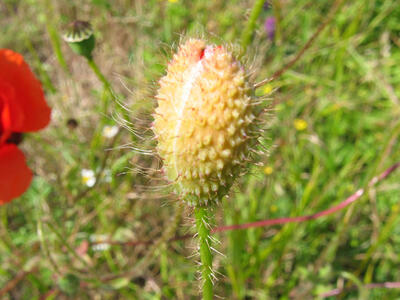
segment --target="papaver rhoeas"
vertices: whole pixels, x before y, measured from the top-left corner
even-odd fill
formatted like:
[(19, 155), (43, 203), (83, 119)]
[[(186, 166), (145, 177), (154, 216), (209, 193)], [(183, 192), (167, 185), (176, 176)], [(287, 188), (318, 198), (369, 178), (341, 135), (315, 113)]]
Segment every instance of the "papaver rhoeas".
[(6, 49), (0, 49), (0, 205), (6, 203), (19, 196), (28, 188), (32, 179), (32, 171), (27, 167), (24, 154), (17, 147), (13, 142), (11, 138), (12, 134), (19, 133), (37, 131), (43, 128), (49, 123), (51, 111), (46, 102), (40, 82), (38, 81), (21, 55), (10, 50)]

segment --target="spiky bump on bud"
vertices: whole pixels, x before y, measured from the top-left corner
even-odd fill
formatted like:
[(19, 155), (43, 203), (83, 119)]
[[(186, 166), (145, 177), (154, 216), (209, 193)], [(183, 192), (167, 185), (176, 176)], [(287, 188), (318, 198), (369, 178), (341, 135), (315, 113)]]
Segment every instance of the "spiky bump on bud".
[(253, 91), (247, 80), (245, 70), (237, 60), (222, 46), (207, 45), (203, 40), (191, 39), (184, 43), (179, 49), (168, 66), (167, 73), (159, 82), (160, 86), (156, 98), (158, 102), (153, 130), (158, 140), (157, 151), (163, 159), (165, 172), (169, 180), (175, 184), (176, 191), (181, 195), (183, 199), (194, 205), (207, 205), (215, 203), (227, 193), (235, 178), (240, 172), (252, 140), (249, 133), (254, 117), (251, 104)]

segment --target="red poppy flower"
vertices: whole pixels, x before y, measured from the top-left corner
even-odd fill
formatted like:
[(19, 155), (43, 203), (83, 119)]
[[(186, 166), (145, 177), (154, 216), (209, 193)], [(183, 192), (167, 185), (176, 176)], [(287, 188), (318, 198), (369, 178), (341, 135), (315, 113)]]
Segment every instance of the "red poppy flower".
[(32, 173), (26, 165), (25, 158), (22, 152), (9, 139), (13, 133), (19, 133), (35, 131), (42, 129), (49, 123), (51, 111), (46, 102), (40, 82), (38, 81), (21, 55), (10, 50), (6, 49), (0, 49), (0, 205), (6, 203), (19, 196), (28, 188), (32, 178)]

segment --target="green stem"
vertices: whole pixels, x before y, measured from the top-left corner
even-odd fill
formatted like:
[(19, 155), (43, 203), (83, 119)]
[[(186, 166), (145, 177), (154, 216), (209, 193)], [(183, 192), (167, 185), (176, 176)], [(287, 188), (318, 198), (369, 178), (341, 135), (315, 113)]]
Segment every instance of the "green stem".
[(52, 24), (51, 24), (47, 22), (46, 27), (48, 33), (50, 38), (50, 42), (57, 59), (57, 60), (62, 68), (67, 74), (69, 76), (71, 76), (71, 73), (69, 69), (63, 54), (61, 47), (61, 43), (60, 38), (57, 31)]
[(43, 84), (47, 90), (51, 93), (55, 93), (58, 91), (57, 90), (53, 84), (47, 71), (45, 70), (37, 52), (33, 46), (31, 41), (28, 38), (24, 41), (26, 41), (26, 45), (29, 51), (32, 55), (33, 56), (40, 74)]
[(249, 44), (250, 44), (253, 34), (254, 30), (255, 32), (256, 22), (257, 20), (262, 11), (263, 6), (265, 2), (265, 0), (256, 0), (253, 7), (251, 14), (247, 23), (246, 27), (243, 32), (241, 38), (241, 45), (243, 49), (243, 53), (245, 53)]
[(71, 73), (69, 69), (63, 54), (61, 47), (61, 41), (57, 30), (55, 26), (54, 25), (55, 13), (54, 8), (50, 0), (45, 0), (42, 4), (42, 5), (45, 9), (45, 15), (46, 29), (49, 35), (51, 45), (58, 61), (62, 68), (67, 74), (69, 76), (71, 76)]
[[(92, 57), (88, 57), (87, 60), (88, 64), (93, 71), (96, 75), (99, 80), (103, 83), (104, 88), (107, 93), (103, 94), (103, 106), (102, 111), (106, 114), (108, 109), (110, 100), (115, 94), (111, 84), (102, 73)], [(130, 120), (130, 117), (128, 111), (122, 106), (117, 103), (116, 107), (116, 111), (119, 111), (123, 117), (124, 120)], [(131, 132), (131, 136), (133, 141), (137, 140), (133, 132)]]
[(4, 247), (7, 252), (12, 253), (13, 251), (13, 245), (12, 240), (7, 229), (8, 227), (7, 209), (6, 206), (2, 206), (4, 207), (0, 207), (0, 240), (4, 246)]
[(73, 249), (68, 241), (66, 236), (58, 231), (54, 225), (49, 222), (46, 223), (46, 224), (57, 237), (59, 240), (63, 245), (71, 254), (73, 256), (78, 260), (85, 266), (91, 268), (91, 267), (88, 262), (78, 255), (76, 251)]
[(113, 90), (111, 84), (106, 78), (100, 70), (98, 66), (95, 62), (92, 57), (88, 58), (87, 59), (88, 64), (93, 71), (97, 77), (102, 83), (105, 91), (107, 92), (103, 94), (102, 99), (103, 105), (102, 110), (106, 115), (109, 105), (109, 101), (113, 95)]
[(54, 271), (59, 275), (61, 275), (62, 274), (59, 267), (58, 266), (51, 254), (50, 250), (49, 250), (47, 242), (44, 237), (43, 230), (43, 225), (41, 219), (42, 216), (40, 214), (37, 219), (37, 233), (43, 252), (51, 266), (52, 266)]
[(274, 37), (276, 45), (278, 45), (278, 47), (281, 43), (281, 22), (282, 18), (281, 13), (281, 4), (279, 0), (273, 0), (272, 2), (273, 12), (275, 19), (275, 37)]
[(164, 244), (168, 242), (168, 240), (174, 236), (181, 220), (184, 206), (181, 202), (178, 206), (174, 216), (170, 220), (168, 225), (166, 225), (166, 228), (162, 235), (149, 249), (144, 257), (139, 261), (135, 267), (135, 276), (140, 276), (139, 273), (141, 274), (152, 261), (154, 257), (155, 252)]
[(211, 242), (209, 225), (208, 223), (207, 208), (203, 207), (195, 207), (195, 215), (196, 225), (198, 233), (199, 246), (201, 262), (201, 270), (203, 282), (202, 293), (203, 291), (203, 300), (213, 300), (213, 293), (212, 272), (212, 255), (210, 247)]
[(114, 274), (110, 276), (104, 276), (101, 281), (105, 282), (119, 278), (129, 278), (132, 280), (141, 276), (146, 272), (146, 269), (150, 263), (152, 263), (156, 252), (172, 238), (175, 234), (181, 220), (184, 207), (183, 203), (180, 203), (176, 209), (174, 216), (171, 217), (170, 221), (166, 224), (166, 228), (163, 232), (162, 236), (156, 241), (150, 247), (143, 258), (138, 262), (136, 264), (133, 269), (128, 272), (118, 274)]
[(113, 93), (110, 82), (106, 79), (93, 59), (94, 58), (89, 58), (91, 59), (87, 59), (88, 64), (90, 67), (94, 72), (98, 78), (103, 84), (105, 89), (112, 95)]

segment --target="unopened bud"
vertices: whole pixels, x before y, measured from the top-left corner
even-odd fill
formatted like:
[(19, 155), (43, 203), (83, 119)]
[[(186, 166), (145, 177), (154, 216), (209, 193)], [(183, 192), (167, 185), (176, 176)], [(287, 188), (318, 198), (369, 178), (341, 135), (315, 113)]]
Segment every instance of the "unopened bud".
[(83, 56), (89, 60), (93, 59), (92, 58), (92, 53), (94, 49), (95, 45), (95, 38), (90, 23), (85, 21), (81, 21), (77, 20), (68, 25), (68, 31), (63, 35), (63, 39), (68, 43), (73, 51), (79, 55)]
[(203, 40), (191, 39), (179, 48), (168, 67), (167, 74), (159, 81), (160, 87), (156, 97), (158, 101), (153, 128), (158, 140), (157, 151), (163, 159), (166, 175), (170, 181), (174, 182), (176, 191), (189, 203), (199, 206), (214, 204), (227, 194), (236, 177), (242, 172), (243, 158), (247, 157), (248, 146), (251, 141), (249, 132), (254, 118), (252, 100), (253, 90), (247, 79), (246, 73), (243, 67), (226, 48), (221, 46), (207, 45)]

